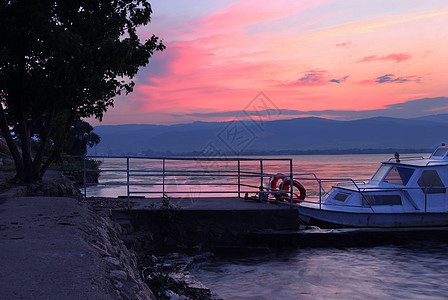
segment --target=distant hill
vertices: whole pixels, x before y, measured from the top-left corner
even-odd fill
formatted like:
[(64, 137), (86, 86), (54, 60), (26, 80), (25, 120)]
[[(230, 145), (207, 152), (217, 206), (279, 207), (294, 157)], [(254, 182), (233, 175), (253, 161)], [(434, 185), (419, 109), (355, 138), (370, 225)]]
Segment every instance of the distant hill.
[(440, 142), (448, 141), (448, 115), (435, 115), (414, 119), (404, 119), (381, 117), (348, 121), (339, 121), (313, 117), (260, 122), (244, 121), (218, 122), (199, 122), (166, 126), (162, 125), (108, 125), (96, 126), (93, 131), (101, 137), (101, 144), (90, 150), (89, 154), (108, 155), (153, 155), (198, 154), (213, 151), (217, 153), (239, 154), (271, 154), (320, 151), (321, 152), (343, 152), (347, 150), (357, 152), (365, 150), (376, 151), (383, 149), (430, 150)]
[(438, 115), (433, 115), (416, 118), (414, 119), (417, 120), (430, 121), (437, 122), (448, 123), (448, 114), (436, 114)]

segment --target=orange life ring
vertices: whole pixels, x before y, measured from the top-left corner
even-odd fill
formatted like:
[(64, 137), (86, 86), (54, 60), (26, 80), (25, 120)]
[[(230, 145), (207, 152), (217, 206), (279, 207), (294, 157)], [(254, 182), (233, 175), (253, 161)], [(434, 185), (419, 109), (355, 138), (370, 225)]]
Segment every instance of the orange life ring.
[(281, 190), (286, 177), (282, 174), (280, 173), (270, 181), (270, 188), (272, 193), (276, 200), (281, 201), (282, 199), (282, 197), (280, 191)]
[[(298, 181), (297, 180), (293, 180), (293, 187), (297, 188), (299, 192), (299, 194), (295, 193), (293, 193), (293, 203), (297, 204), (298, 203), (302, 203), (306, 196), (306, 190), (302, 184)], [(287, 191), (290, 190), (291, 185), (291, 181), (290, 179), (287, 179), (283, 182), (281, 190)], [(288, 201), (290, 200), (290, 193), (282, 193), (283, 200)]]
[[(285, 179), (285, 176), (282, 174), (277, 174), (277, 176), (272, 179), (270, 185), (271, 190), (274, 192), (278, 192), (281, 188)], [(279, 183), (280, 179), (282, 181)]]

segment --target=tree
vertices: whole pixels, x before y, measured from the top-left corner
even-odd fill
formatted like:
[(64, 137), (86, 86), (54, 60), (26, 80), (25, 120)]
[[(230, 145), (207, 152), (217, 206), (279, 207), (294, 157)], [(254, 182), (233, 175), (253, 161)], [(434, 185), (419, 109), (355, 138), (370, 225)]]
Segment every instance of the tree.
[[(68, 130), (75, 121), (92, 116), (100, 120), (109, 107), (113, 107), (113, 98), (117, 95), (132, 92), (134, 85), (133, 79), (141, 66), (145, 66), (155, 51), (162, 51), (165, 47), (158, 37), (153, 35), (143, 42), (137, 35), (137, 28), (148, 23), (152, 12), (150, 4), (144, 0), (0, 0), (0, 128), (11, 152), (16, 166), (16, 180), (20, 182), (34, 182), (40, 180), (48, 167), (61, 153)], [(34, 139), (39, 139), (39, 148), (33, 152), (31, 146)], [(52, 152), (46, 157), (49, 148)]]
[(100, 137), (96, 133), (92, 132), (93, 128), (90, 124), (84, 121), (77, 121), (72, 124), (69, 129), (67, 138), (64, 145), (63, 150), (64, 153), (70, 155), (85, 155), (87, 151), (87, 147), (92, 147), (100, 142)]

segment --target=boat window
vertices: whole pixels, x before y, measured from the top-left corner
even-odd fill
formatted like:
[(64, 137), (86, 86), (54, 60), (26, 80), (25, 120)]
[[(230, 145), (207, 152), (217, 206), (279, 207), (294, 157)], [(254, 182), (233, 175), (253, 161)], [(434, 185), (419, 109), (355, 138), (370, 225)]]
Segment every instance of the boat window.
[(444, 157), (448, 150), (448, 148), (438, 148), (434, 153), (432, 156)]
[(436, 170), (426, 170), (422, 172), (422, 174), (417, 183), (421, 187), (423, 192), (430, 194), (439, 193), (446, 193), (446, 189), (441, 179)]
[(369, 204), (373, 206), (380, 205), (400, 205), (402, 204), (401, 197), (400, 195), (365, 195), (365, 198), (363, 198), (363, 204), (364, 206), (368, 206)]
[(389, 169), (389, 165), (381, 165), (380, 167), (373, 176), (370, 181), (370, 183), (379, 183), (382, 179)]
[(338, 193), (332, 198), (335, 200), (343, 202), (348, 198), (349, 195), (350, 197), (350, 194), (342, 193)]
[(398, 166), (393, 166), (385, 177), (383, 181), (386, 182), (393, 184), (402, 185), (406, 185), (408, 182), (413, 173), (414, 173), (415, 169)]

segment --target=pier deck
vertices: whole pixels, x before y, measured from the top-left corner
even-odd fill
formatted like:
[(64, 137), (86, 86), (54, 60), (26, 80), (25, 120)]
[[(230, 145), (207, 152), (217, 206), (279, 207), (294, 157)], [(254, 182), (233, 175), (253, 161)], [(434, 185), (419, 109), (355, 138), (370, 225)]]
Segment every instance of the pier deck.
[[(221, 211), (219, 210), (227, 211), (231, 210), (234, 211), (257, 210), (284, 211), (291, 210), (291, 207), (274, 201), (269, 201), (269, 202), (252, 199), (245, 200), (244, 198), (232, 197), (203, 197), (199, 198), (169, 198), (168, 202), (174, 209), (189, 210), (200, 210)], [(159, 208), (163, 201), (161, 198), (131, 198), (130, 201), (132, 203), (131, 210), (139, 210)]]
[(176, 198), (171, 198), (169, 203), (173, 207), (167, 210), (161, 209), (162, 199), (147, 199), (141, 198), (131, 199), (132, 206), (131, 210), (113, 210), (113, 218), (120, 224), (133, 230), (137, 227), (140, 232), (150, 232), (157, 238), (161, 239), (166, 238), (168, 227), (173, 239), (184, 244), (188, 248), (200, 247), (217, 252), (228, 251), (232, 252), (232, 248), (240, 249), (262, 247), (341, 247), (372, 246), (388, 244), (402, 244), (418, 240), (436, 239), (448, 242), (448, 227), (418, 228), (353, 228), (331, 229), (308, 228), (299, 224), (297, 210), (287, 205), (276, 202), (263, 202), (234, 197), (207, 197), (198, 199)]
[[(298, 230), (298, 211), (287, 206), (276, 203), (268, 203), (240, 198), (222, 197), (206, 197), (208, 198), (189, 199), (183, 198), (179, 199), (171, 198), (168, 204), (163, 204), (161, 199), (131, 199), (131, 209), (112, 209), (112, 218), (129, 232), (129, 238), (138, 244), (149, 245), (151, 250), (163, 252), (168, 251), (172, 252), (193, 249), (212, 251), (218, 248), (233, 246), (244, 247), (250, 246), (251, 235), (256, 232), (271, 231), (282, 231), (287, 230), (294, 231)], [(185, 248), (179, 250), (180, 245)]]

